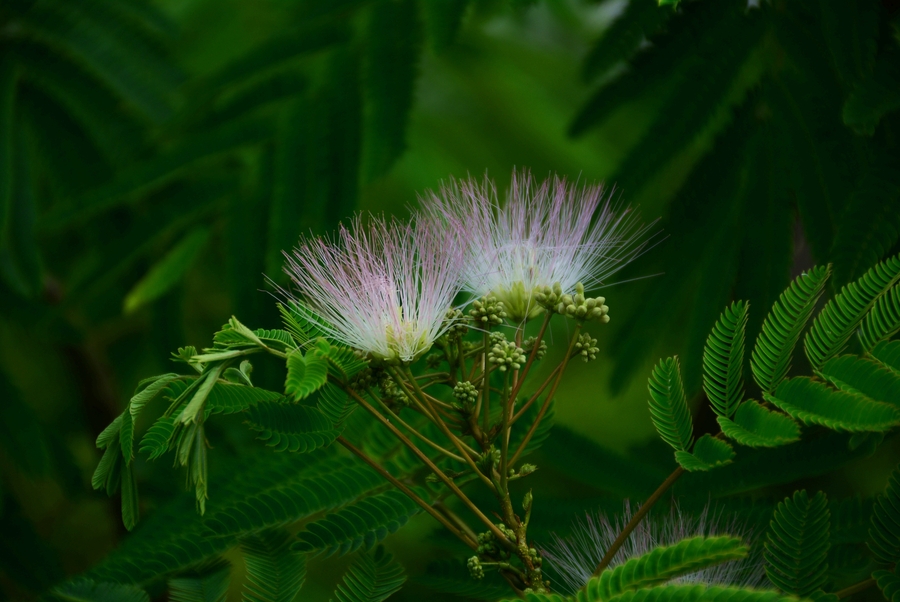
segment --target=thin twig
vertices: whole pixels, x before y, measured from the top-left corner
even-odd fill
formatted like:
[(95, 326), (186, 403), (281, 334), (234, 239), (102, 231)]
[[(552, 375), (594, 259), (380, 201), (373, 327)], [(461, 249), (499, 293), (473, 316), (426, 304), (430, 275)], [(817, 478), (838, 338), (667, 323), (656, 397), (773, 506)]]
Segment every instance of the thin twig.
[(860, 582), (838, 591), (835, 594), (837, 598), (841, 599), (863, 591), (876, 584), (875, 578), (870, 578)]

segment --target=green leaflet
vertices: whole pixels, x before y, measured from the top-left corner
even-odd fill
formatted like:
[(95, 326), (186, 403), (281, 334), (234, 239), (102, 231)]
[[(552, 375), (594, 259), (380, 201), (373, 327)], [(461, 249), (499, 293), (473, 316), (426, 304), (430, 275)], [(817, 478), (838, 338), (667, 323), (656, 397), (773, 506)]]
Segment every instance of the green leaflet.
[(592, 578), (585, 587), (584, 592), (590, 600), (610, 600), (626, 591), (649, 587), (663, 583), (673, 578), (721, 563), (746, 557), (748, 549), (739, 538), (723, 536), (721, 537), (694, 537), (683, 540), (671, 546), (659, 546), (643, 556), (631, 559), (615, 568), (606, 570), (597, 577)]
[(345, 574), (334, 595), (333, 602), (380, 602), (386, 599), (398, 591), (406, 580), (403, 569), (383, 547), (379, 546), (375, 551), (363, 554), (354, 562)]
[(155, 300), (170, 290), (182, 277), (193, 264), (207, 243), (209, 236), (209, 229), (202, 227), (192, 231), (187, 235), (158, 262), (151, 269), (131, 290), (125, 298), (123, 305), (125, 313), (131, 313)]
[(704, 434), (694, 445), (692, 453), (685, 451), (675, 451), (675, 458), (684, 469), (691, 472), (698, 471), (704, 471), (731, 463), (735, 454), (731, 446), (726, 442), (715, 438), (708, 434)]
[[(367, 550), (404, 525), (413, 516), (420, 512), (420, 507), (404, 494), (397, 490), (392, 489), (385, 492), (362, 500), (314, 522), (307, 524), (304, 531), (300, 532), (297, 537), (299, 541), (293, 545), (293, 549), (300, 552), (322, 552), (328, 555), (336, 554), (343, 555), (354, 551), (363, 545)], [(425, 500), (430, 496), (422, 489), (416, 493)]]
[(225, 602), (229, 587), (231, 566), (226, 562), (216, 562), (208, 569), (196, 575), (187, 575), (168, 579), (169, 599), (173, 602)]
[(875, 265), (856, 281), (842, 288), (840, 293), (827, 303), (815, 319), (811, 328), (804, 340), (805, 352), (814, 369), (820, 369), (825, 362), (841, 353), (852, 335), (871, 308), (900, 278), (900, 256), (895, 256)]
[(738, 443), (750, 447), (775, 447), (796, 441), (800, 438), (800, 430), (798, 425), (788, 416), (767, 409), (754, 400), (747, 400), (739, 406), (734, 416), (733, 420), (720, 416), (717, 419), (723, 433), (728, 437)]
[(273, 402), (262, 402), (249, 408), (247, 415), (250, 428), (260, 433), (258, 439), (265, 441), (266, 445), (280, 451), (307, 453), (319, 448), (328, 446), (339, 436), (340, 431), (334, 429), (332, 423), (326, 415), (315, 407)]
[(900, 561), (900, 466), (891, 473), (884, 492), (877, 497), (872, 513), (868, 546), (878, 561), (885, 564), (893, 564)]
[[(609, 602), (789, 602), (796, 599), (782, 594), (780, 592), (715, 586), (709, 587), (702, 585), (666, 585), (657, 587), (627, 592), (610, 600)], [(583, 602), (579, 597), (578, 602)]]
[(900, 108), (900, 51), (895, 44), (886, 44), (882, 55), (878, 57), (873, 72), (855, 87), (843, 106), (843, 119), (845, 124), (862, 133), (872, 135), (881, 118), (887, 113)]
[(672, 11), (660, 9), (656, 0), (635, 0), (628, 3), (623, 11), (596, 40), (586, 56), (582, 68), (582, 76), (585, 81), (589, 81), (595, 77), (604, 74), (621, 61), (629, 59), (639, 47), (643, 40), (650, 37), (672, 15)]
[(825, 494), (821, 492), (810, 498), (804, 489), (794, 493), (793, 498), (787, 498), (778, 504), (770, 525), (765, 546), (766, 573), (770, 581), (783, 591), (802, 597), (808, 597), (825, 584), (828, 577), (826, 560), (830, 546), (829, 524), (830, 518)]
[(832, 390), (824, 384), (805, 377), (798, 377), (783, 382), (772, 395), (764, 394), (765, 399), (804, 424), (814, 424), (824, 426), (833, 430), (852, 432), (883, 432), (900, 423), (900, 412), (893, 406), (868, 399), (862, 395)]
[(285, 383), (285, 393), (296, 401), (304, 399), (326, 384), (328, 371), (328, 362), (313, 352), (307, 353), (305, 356), (298, 350), (289, 354), (286, 361), (287, 365), (287, 375)]
[(80, 579), (75, 581), (71, 581), (56, 587), (52, 591), (52, 595), (58, 599), (68, 602), (151, 602), (148, 595), (142, 588), (132, 585), (119, 583), (97, 582), (87, 579)]
[(900, 373), (900, 341), (885, 342), (879, 344), (871, 351), (870, 355), (880, 362), (880, 363), (889, 368), (896, 373)]
[[(894, 286), (888, 293), (879, 298), (866, 317), (861, 326), (859, 333), (859, 338), (865, 351), (871, 351), (879, 342), (892, 338), (900, 329), (900, 286)], [(900, 198), (900, 190), (898, 190), (897, 198)]]
[(715, 325), (706, 343), (703, 358), (704, 375), (703, 380), (704, 389), (718, 417), (731, 418), (743, 398), (743, 383), (742, 379), (744, 350), (744, 338), (748, 315), (748, 304), (741, 301), (734, 303), (725, 310)]
[[(228, 415), (244, 411), (261, 402), (282, 400), (284, 396), (279, 393), (256, 387), (228, 382), (220, 379), (215, 384), (209, 392), (204, 409), (204, 418), (219, 414)], [(167, 387), (167, 398), (175, 400), (186, 391), (190, 383), (183, 380), (178, 380), (170, 383)]]
[(291, 550), (291, 535), (282, 528), (267, 530), (244, 537), (240, 541), (247, 572), (247, 577), (242, 598), (246, 602), (292, 602), (302, 587), (306, 576), (306, 557)]
[(126, 411), (121, 417), (121, 424), (120, 439), (122, 454), (126, 464), (130, 464), (133, 460), (134, 426), (134, 422), (147, 403), (151, 401), (171, 383), (181, 377), (173, 372), (141, 381), (135, 394), (130, 400)]
[(900, 408), (900, 376), (875, 361), (852, 355), (844, 355), (829, 360), (822, 368), (820, 372), (821, 376), (834, 384), (837, 388), (850, 393), (857, 393), (873, 400), (888, 403)]
[(763, 391), (771, 393), (786, 376), (790, 368), (793, 351), (802, 331), (813, 311), (831, 271), (830, 265), (816, 267), (796, 278), (781, 295), (766, 318), (751, 355), (751, 366), (754, 379)]
[(880, 570), (871, 573), (878, 587), (882, 592), (885, 598), (890, 602), (900, 602), (900, 576), (896, 571)]
[(155, 459), (161, 456), (168, 451), (170, 442), (175, 431), (175, 425), (177, 416), (163, 416), (158, 419), (147, 431), (141, 441), (139, 449), (140, 453), (147, 453), (149, 459)]
[(319, 396), (317, 402), (317, 407), (336, 425), (341, 425), (353, 412), (359, 406), (350, 396), (349, 394), (338, 387), (330, 383), (326, 383), (318, 392)]
[(100, 449), (106, 449), (110, 444), (118, 435), (121, 429), (123, 417), (123, 414), (115, 418), (98, 436), (96, 440), (96, 446)]
[(662, 439), (677, 451), (688, 451), (693, 443), (692, 423), (681, 378), (679, 362), (677, 356), (660, 361), (654, 369), (648, 382), (648, 386), (651, 398), (649, 403), (652, 421)]

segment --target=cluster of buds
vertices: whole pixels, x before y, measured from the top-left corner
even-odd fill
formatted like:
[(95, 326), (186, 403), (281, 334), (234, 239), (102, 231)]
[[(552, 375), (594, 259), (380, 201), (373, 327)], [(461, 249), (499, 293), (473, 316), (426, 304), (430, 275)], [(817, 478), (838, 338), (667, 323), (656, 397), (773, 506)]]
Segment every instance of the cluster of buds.
[(446, 329), (444, 335), (450, 343), (455, 344), (468, 333), (469, 327), (464, 313), (458, 309), (452, 308), (447, 311), (444, 322)]
[(579, 355), (585, 363), (596, 358), (596, 354), (600, 351), (596, 344), (598, 340), (586, 333), (579, 336), (574, 346), (576, 355)]
[[(481, 556), (489, 556), (493, 557), (508, 556), (508, 551), (499, 543), (494, 535), (490, 530), (477, 535), (478, 545), (476, 552)], [(503, 523), (498, 523), (497, 528), (509, 541), (516, 542), (516, 537), (515, 532)]]
[(471, 382), (465, 381), (461, 381), (454, 386), (453, 393), (454, 398), (457, 400), (457, 407), (462, 410), (470, 411), (474, 404), (477, 398), (477, 389)]
[(383, 399), (387, 402), (394, 402), (403, 405), (409, 405), (409, 399), (405, 392), (387, 372), (382, 372), (379, 384)]
[(500, 463), (501, 455), (501, 451), (492, 445), (488, 450), (480, 455), (477, 461), (478, 467), (486, 474), (491, 474), (495, 466)]
[[(532, 336), (524, 340), (522, 348), (529, 357), (534, 348), (537, 338)], [(548, 349), (546, 342), (542, 339), (535, 354), (535, 359), (540, 360), (545, 356)]]
[(576, 291), (575, 295), (564, 293), (560, 284), (556, 282), (552, 287), (544, 286), (534, 295), (536, 299), (547, 311), (554, 312), (582, 321), (597, 320), (606, 324), (609, 320), (608, 312), (609, 308), (605, 303), (605, 297), (587, 298), (584, 294), (584, 287), (582, 283), (575, 284)]
[(492, 333), (491, 338), (492, 347), (489, 353), (489, 361), (498, 368), (499, 371), (504, 372), (510, 367), (517, 370), (521, 368), (526, 359), (525, 351), (513, 342), (507, 341), (505, 336), (501, 333)]
[(473, 301), (469, 314), (476, 326), (487, 327), (501, 324), (507, 315), (502, 301), (493, 296), (488, 296), (478, 300)]
[(471, 556), (467, 561), (467, 566), (470, 576), (475, 580), (479, 580), (483, 579), (485, 575), (484, 570), (479, 560), (478, 556)]

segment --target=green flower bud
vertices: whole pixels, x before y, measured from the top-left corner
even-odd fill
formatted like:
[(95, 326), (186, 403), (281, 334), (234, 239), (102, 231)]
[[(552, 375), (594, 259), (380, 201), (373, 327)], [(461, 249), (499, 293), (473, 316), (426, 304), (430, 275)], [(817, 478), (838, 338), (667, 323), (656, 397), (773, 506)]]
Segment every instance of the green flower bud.
[(469, 312), (470, 317), (477, 327), (488, 327), (501, 324), (506, 315), (503, 303), (492, 296), (489, 296), (473, 302), (472, 307)]
[(575, 352), (578, 355), (586, 362), (596, 359), (596, 355), (600, 349), (596, 345), (597, 339), (593, 338), (587, 333), (580, 335), (574, 346)]

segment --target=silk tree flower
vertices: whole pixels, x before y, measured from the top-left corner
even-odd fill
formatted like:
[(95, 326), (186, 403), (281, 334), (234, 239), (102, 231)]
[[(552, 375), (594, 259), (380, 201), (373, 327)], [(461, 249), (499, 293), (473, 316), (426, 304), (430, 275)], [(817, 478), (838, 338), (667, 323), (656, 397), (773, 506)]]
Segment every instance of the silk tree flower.
[(464, 289), (478, 297), (492, 296), (503, 302), (508, 318), (514, 322), (526, 321), (539, 315), (545, 310), (535, 299), (535, 292), (559, 283), (564, 293), (572, 293), (578, 282), (593, 290), (642, 253), (649, 241), (647, 233), (652, 224), (642, 226), (635, 211), (613, 204), (601, 185), (579, 187), (555, 176), (538, 184), (527, 171), (514, 172), (505, 203), (500, 204), (494, 183), (486, 177), (480, 182), (472, 178), (443, 184), (438, 195), (430, 191), (421, 200), (423, 213), (446, 224), (449, 230), (461, 233), (467, 247), (462, 279)]
[[(553, 534), (550, 544), (541, 551), (545, 561), (545, 568), (559, 591), (575, 592), (586, 584), (606, 552), (632, 516), (630, 505), (626, 500), (623, 514), (611, 520), (602, 512), (590, 513), (574, 523), (571, 535), (564, 538)], [(752, 537), (752, 531), (734, 519), (726, 520), (722, 513), (711, 511), (708, 505), (699, 515), (689, 515), (674, 505), (668, 514), (650, 513), (634, 530), (610, 563), (610, 569), (642, 555), (661, 545), (672, 545), (686, 538), (697, 536), (729, 535), (749, 541)], [(673, 583), (683, 583), (758, 588), (767, 585), (761, 547), (751, 545), (750, 554), (744, 559), (723, 563), (674, 579)]]
[(296, 299), (321, 321), (321, 327), (328, 336), (376, 359), (409, 362), (423, 355), (451, 324), (444, 319), (459, 289), (459, 274), (463, 256), (461, 247), (449, 240), (433, 222), (425, 219), (415, 219), (409, 223), (373, 217), (366, 223), (358, 215), (347, 228), (342, 225), (336, 237), (329, 239), (304, 237), (292, 254), (286, 253), (285, 272), (290, 276), (300, 297)]

